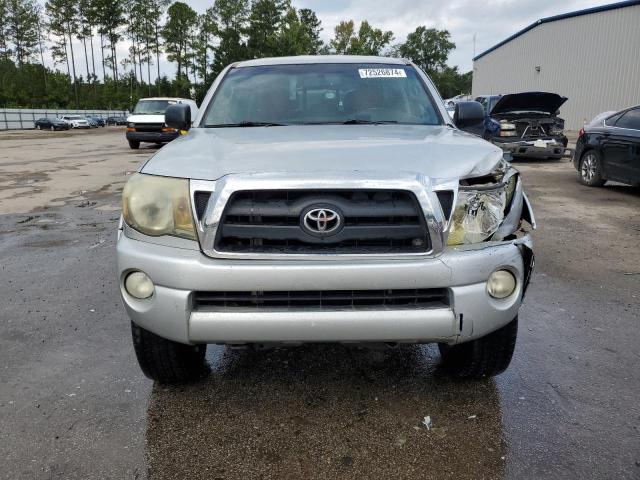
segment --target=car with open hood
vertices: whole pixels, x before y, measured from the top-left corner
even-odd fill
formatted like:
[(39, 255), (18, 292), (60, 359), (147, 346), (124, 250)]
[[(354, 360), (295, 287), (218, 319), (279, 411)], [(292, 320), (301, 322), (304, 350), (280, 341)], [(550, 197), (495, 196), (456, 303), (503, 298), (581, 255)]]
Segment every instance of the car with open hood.
[(471, 127), (468, 130), (485, 138), (514, 156), (531, 157), (560, 158), (572, 154), (567, 148), (568, 140), (564, 133), (564, 120), (558, 116), (560, 107), (566, 102), (567, 98), (554, 93), (542, 92), (523, 92), (523, 93), (500, 95), (484, 95), (478, 96), (474, 99), (481, 103), (485, 110), (485, 118), (482, 123)]
[(439, 344), (444, 370), (463, 378), (477, 378), (499, 374), (509, 366), (517, 337), (518, 315), (533, 268), (533, 253), (529, 231), (536, 225), (520, 173), (506, 161), (500, 148), (460, 129), (484, 119), (483, 107), (478, 102), (459, 102), (451, 120), (430, 78), (409, 60), (383, 57), (343, 56), (306, 56), (249, 60), (228, 65), (213, 83), (195, 120), (188, 105), (178, 104), (166, 108), (165, 124), (185, 133), (161, 149), (130, 177), (123, 190), (122, 217), (117, 241), (118, 285), (132, 328), (134, 349), (143, 372), (155, 381), (171, 383), (197, 379), (206, 371), (205, 356), (207, 344), (252, 345), (292, 345), (309, 342)]

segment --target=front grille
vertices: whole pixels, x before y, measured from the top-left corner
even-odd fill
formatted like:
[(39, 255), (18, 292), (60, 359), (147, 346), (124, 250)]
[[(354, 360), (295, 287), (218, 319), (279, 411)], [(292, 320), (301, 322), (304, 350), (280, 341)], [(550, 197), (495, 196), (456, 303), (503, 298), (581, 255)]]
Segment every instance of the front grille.
[(163, 127), (164, 127), (164, 124), (160, 123), (136, 123), (135, 126), (136, 131), (141, 132), (161, 132)]
[(516, 130), (518, 137), (547, 137), (547, 132), (544, 125), (527, 122), (515, 122)]
[(441, 308), (449, 305), (449, 298), (447, 289), (396, 289), (392, 290), (352, 290), (318, 291), (296, 291), (214, 292), (193, 292), (193, 308), (201, 310), (265, 309), (295, 309), (334, 310), (338, 309), (405, 308), (423, 309), (428, 308)]
[[(237, 191), (228, 202), (218, 228), (215, 249), (220, 252), (282, 254), (379, 254), (428, 252), (431, 247), (425, 220), (421, 208), (413, 194), (407, 191), (369, 190), (261, 190), (261, 191)], [(339, 230), (332, 234), (310, 233), (303, 225), (304, 213), (317, 206), (331, 209), (340, 213), (342, 223)]]

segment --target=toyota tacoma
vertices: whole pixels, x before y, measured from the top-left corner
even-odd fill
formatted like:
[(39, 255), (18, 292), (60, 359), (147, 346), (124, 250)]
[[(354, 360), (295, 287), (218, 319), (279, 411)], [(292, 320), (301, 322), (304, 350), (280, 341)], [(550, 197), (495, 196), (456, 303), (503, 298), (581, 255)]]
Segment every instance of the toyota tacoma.
[(186, 133), (155, 154), (130, 177), (123, 190), (122, 217), (117, 244), (119, 289), (132, 326), (134, 348), (143, 373), (162, 384), (193, 381), (207, 371), (206, 344), (249, 345), (292, 345), (310, 342), (439, 344), (443, 369), (458, 377), (475, 378), (497, 375), (509, 366), (516, 340), (519, 310), (534, 265), (529, 232), (536, 225), (520, 174), (504, 159), (502, 149), (460, 129), (482, 120), (484, 111), (478, 102), (459, 102), (451, 120), (430, 78), (409, 60), (373, 57), (320, 56), (249, 60), (228, 65), (212, 85), (196, 118), (191, 120), (189, 105), (172, 105), (166, 111), (166, 125)]

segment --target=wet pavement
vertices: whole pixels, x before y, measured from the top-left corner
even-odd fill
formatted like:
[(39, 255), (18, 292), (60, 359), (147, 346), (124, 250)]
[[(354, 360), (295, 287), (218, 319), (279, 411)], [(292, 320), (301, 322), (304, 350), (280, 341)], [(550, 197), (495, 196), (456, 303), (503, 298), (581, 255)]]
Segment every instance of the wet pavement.
[[(568, 161), (519, 161), (540, 227), (534, 234), (537, 266), (521, 315), (519, 338), (511, 367), (498, 378), (481, 382), (457, 382), (439, 373), (436, 347), (364, 348), (313, 344), (289, 349), (239, 350), (209, 345), (207, 356), (213, 372), (199, 384), (177, 387), (156, 386), (139, 372), (132, 349), (128, 321), (120, 304), (115, 277), (115, 242), (119, 195), (126, 173), (155, 150), (128, 151), (120, 129), (41, 139), (36, 132), (0, 137), (0, 171), (12, 173), (0, 180), (0, 378), (0, 478), (168, 478), (510, 478), (640, 478), (640, 332), (640, 189), (622, 186), (592, 189), (579, 185)], [(78, 152), (93, 148), (96, 152), (88, 161)], [(422, 425), (425, 415), (432, 418), (431, 430)]]

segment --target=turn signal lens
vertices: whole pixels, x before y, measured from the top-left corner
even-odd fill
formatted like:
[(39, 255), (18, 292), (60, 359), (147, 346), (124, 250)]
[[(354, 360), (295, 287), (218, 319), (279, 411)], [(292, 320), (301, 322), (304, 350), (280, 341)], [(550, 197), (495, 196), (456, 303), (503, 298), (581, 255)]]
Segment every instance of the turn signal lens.
[(494, 298), (501, 299), (508, 297), (516, 290), (516, 280), (512, 273), (506, 270), (497, 270), (490, 275), (487, 284), (487, 290), (490, 296)]

